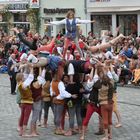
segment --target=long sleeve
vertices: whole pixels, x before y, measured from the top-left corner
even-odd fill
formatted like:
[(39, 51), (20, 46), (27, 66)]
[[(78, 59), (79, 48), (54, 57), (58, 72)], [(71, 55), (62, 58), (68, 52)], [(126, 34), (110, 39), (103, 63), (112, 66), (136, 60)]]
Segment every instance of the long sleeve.
[(117, 82), (118, 82), (119, 78), (119, 76), (113, 71), (112, 73), (111, 71), (114, 81)]
[(46, 71), (47, 70), (43, 69), (41, 75), (44, 79), (45, 77)]
[(37, 77), (37, 78), (39, 85), (45, 85), (46, 82), (45, 77), (46, 70), (44, 68), (41, 74), (42, 75)]
[(99, 81), (99, 79), (98, 75), (94, 75), (93, 79), (91, 80), (93, 81), (87, 81), (87, 86), (90, 91), (91, 91), (94, 84), (98, 79)]
[(22, 33), (18, 33), (18, 36), (21, 42), (22, 42), (29, 47), (33, 46), (32, 45), (32, 43), (28, 41), (23, 37)]
[(8, 75), (11, 76), (12, 74), (11, 67), (13, 64), (12, 60), (8, 61)]
[(109, 71), (107, 72), (107, 76), (111, 79), (113, 79), (112, 73)]
[(38, 61), (38, 59), (32, 54), (30, 54), (27, 59), (29, 62), (33, 63), (37, 63)]
[(34, 75), (33, 74), (29, 74), (28, 78), (23, 82), (23, 88), (27, 88), (31, 83), (34, 79)]
[(37, 78), (39, 85), (44, 85), (46, 83), (45, 79), (41, 76), (38, 76)]
[(31, 42), (27, 40), (23, 37), (22, 33), (18, 33), (18, 36), (21, 42), (22, 42), (26, 45), (32, 50), (36, 50), (37, 48), (37, 44), (36, 46), (37, 40), (38, 39), (34, 39), (33, 42)]
[(53, 25), (57, 25), (66, 24), (66, 19), (64, 19), (60, 21), (54, 21), (50, 22), (50, 26), (52, 24)]
[(91, 21), (89, 20), (81, 20), (77, 18), (76, 21), (77, 25), (78, 23), (85, 24), (91, 23)]
[(60, 94), (55, 98), (60, 99), (61, 99), (61, 100), (66, 98), (70, 98), (71, 96), (71, 94), (65, 90), (65, 87), (63, 82), (61, 82), (63, 81), (59, 82), (58, 87)]
[(50, 96), (52, 96), (53, 98), (54, 94), (54, 93), (52, 89), (52, 83), (51, 81), (50, 88)]

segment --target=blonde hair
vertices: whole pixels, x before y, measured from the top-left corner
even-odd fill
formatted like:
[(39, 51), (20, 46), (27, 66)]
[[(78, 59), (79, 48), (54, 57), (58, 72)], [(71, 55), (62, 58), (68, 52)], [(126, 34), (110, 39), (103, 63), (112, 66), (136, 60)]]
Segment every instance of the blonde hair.
[(18, 83), (22, 81), (23, 77), (23, 74), (21, 73), (17, 73), (16, 78), (16, 80)]
[(70, 10), (67, 12), (67, 13), (66, 17), (69, 18), (72, 13), (74, 19), (75, 15), (74, 11)]

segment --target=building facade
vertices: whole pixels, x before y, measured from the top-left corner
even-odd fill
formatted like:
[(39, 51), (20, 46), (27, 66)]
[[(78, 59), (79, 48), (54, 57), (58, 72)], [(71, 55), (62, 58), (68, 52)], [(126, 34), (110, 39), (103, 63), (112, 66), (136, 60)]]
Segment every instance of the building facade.
[(133, 34), (137, 36), (138, 35), (140, 35), (140, 0), (129, 0), (125, 1), (119, 0), (87, 0), (86, 6), (87, 8), (87, 15), (88, 19), (92, 19), (96, 20), (96, 22), (93, 26), (89, 26), (88, 29), (92, 29), (93, 32), (98, 36), (100, 36), (102, 30), (109, 30), (113, 32), (111, 33), (115, 33), (115, 31), (116, 27), (121, 26), (120, 31), (122, 33), (125, 35)]
[[(42, 35), (46, 34), (50, 36), (54, 36), (60, 31), (64, 33), (65, 31), (65, 27), (64, 25), (54, 26), (50, 27), (44, 24), (47, 24), (47, 22), (54, 21), (59, 21), (65, 18), (68, 11), (70, 10), (74, 10), (76, 14), (76, 18), (77, 17), (81, 19), (85, 19), (87, 18), (85, 12), (85, 6), (86, 0), (54, 0), (41, 0), (41, 7), (40, 5), (41, 11), (41, 29), (40, 27), (41, 33)], [(81, 30), (82, 28), (83, 34), (85, 34), (87, 33), (87, 25), (80, 25)]]
[(8, 32), (10, 28), (14, 27), (21, 26), (27, 29), (31, 28), (30, 27), (30, 23), (27, 18), (27, 12), (29, 5), (29, 1), (27, 0), (22, 1), (20, 0), (14, 0), (9, 2), (8, 0), (6, 1), (1, 1), (0, 4), (1, 6), (0, 10), (1, 8), (0, 19), (0, 27), (6, 31), (7, 32)]

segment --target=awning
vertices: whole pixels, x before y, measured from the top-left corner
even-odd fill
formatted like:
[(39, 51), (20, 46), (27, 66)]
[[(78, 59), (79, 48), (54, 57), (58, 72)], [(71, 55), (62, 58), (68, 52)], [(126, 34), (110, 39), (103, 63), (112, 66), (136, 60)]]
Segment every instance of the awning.
[(87, 10), (87, 12), (91, 13), (91, 12), (95, 13), (96, 12), (100, 12), (98, 13), (103, 12), (129, 12), (130, 10), (130, 12), (134, 11), (132, 12), (136, 11), (140, 11), (140, 7), (88, 7)]
[(7, 10), (13, 13), (26, 13), (28, 11), (26, 10)]

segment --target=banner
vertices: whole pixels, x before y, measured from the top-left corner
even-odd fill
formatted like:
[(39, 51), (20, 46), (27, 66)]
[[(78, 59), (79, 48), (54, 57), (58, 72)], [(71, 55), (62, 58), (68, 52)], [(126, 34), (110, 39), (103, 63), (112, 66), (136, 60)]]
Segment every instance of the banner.
[(30, 0), (30, 8), (39, 8), (40, 7), (40, 3), (39, 0)]

